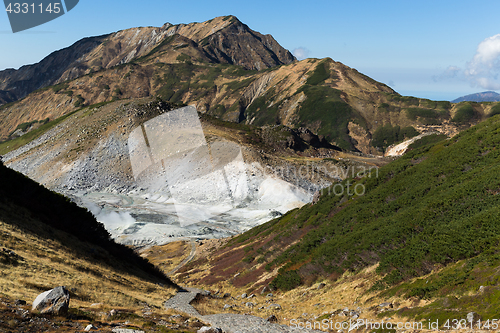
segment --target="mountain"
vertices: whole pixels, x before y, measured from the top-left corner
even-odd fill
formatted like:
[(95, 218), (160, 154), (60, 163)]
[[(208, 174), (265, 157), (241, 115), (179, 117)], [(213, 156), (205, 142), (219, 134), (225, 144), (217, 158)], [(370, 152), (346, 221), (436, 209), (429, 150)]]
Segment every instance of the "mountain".
[[(67, 48), (54, 52), (38, 63), (31, 65), (23, 66), (17, 70), (11, 69), (0, 71), (0, 89), (14, 96), (15, 100), (23, 98), (33, 91), (82, 76), (96, 71), (131, 62), (147, 54), (155, 49), (160, 49), (174, 37), (179, 37), (177, 47), (181, 49), (188, 46), (195, 48), (197, 57), (201, 60), (217, 63), (223, 63), (239, 65), (247, 69), (254, 69), (258, 70), (283, 64), (287, 64), (295, 60), (292, 54), (280, 46), (271, 35), (263, 35), (250, 29), (233, 16), (217, 17), (207, 22), (175, 25), (167, 23), (161, 27), (153, 27), (135, 28), (95, 37), (84, 38)], [(1, 98), (0, 105), (9, 100)]]
[(485, 92), (477, 93), (464, 96), (458, 98), (452, 101), (452, 103), (458, 103), (466, 101), (473, 102), (499, 102), (500, 100), (500, 94), (497, 93), (493, 91), (487, 91)]
[(345, 150), (380, 155), (391, 145), (411, 138), (423, 132), (438, 131), (448, 136), (452, 136), (471, 125), (476, 124), (497, 111), (494, 104), (454, 104), (444, 101), (434, 101), (400, 95), (387, 86), (374, 80), (339, 62), (328, 59), (308, 59), (298, 62), (269, 35), (262, 35), (250, 29), (233, 16), (226, 16), (200, 23), (173, 25), (167, 24), (160, 28), (134, 28), (104, 36), (87, 38), (66, 49), (54, 53), (38, 64), (24, 67), (17, 71), (11, 70), (3, 71), (0, 88), (7, 92), (9, 86), (24, 87), (20, 82), (34, 85), (20, 93), (8, 92), (18, 98), (39, 87), (23, 99), (0, 107), (0, 140), (13, 139), (42, 125), (84, 107), (107, 102), (156, 96), (169, 103), (195, 105), (200, 112), (228, 121), (258, 126), (281, 125), (291, 128), (307, 128), (330, 143)]

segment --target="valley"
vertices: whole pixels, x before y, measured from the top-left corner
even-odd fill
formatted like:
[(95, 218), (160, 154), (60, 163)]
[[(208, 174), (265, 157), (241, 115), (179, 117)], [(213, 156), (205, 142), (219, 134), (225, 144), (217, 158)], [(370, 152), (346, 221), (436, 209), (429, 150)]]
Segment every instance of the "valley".
[[(309, 328), (329, 332), (463, 332), (445, 326), (447, 320), (490, 321), (499, 313), (498, 196), (498, 142), (500, 102), (437, 101), (401, 95), (390, 87), (330, 58), (297, 60), (270, 35), (259, 34), (233, 16), (221, 16), (205, 22), (129, 29), (81, 40), (67, 48), (54, 52), (36, 64), (0, 72), (0, 255), (0, 315), (0, 330), (22, 332), (83, 330), (111, 332), (195, 332), (205, 325), (222, 328), (226, 332), (307, 332)], [(15, 300), (33, 300), (38, 293), (65, 284), (72, 295), (69, 315), (47, 318)], [(372, 327), (369, 323), (409, 323), (411, 327)], [(470, 331), (492, 331), (487, 326)]]

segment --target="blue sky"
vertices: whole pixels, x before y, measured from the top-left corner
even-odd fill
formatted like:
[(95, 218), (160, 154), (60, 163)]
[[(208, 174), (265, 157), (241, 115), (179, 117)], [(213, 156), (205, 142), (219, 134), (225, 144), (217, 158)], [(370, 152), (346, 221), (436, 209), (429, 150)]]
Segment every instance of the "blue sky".
[(500, 29), (498, 14), (500, 10), (500, 1), (423, 0), (417, 1), (366, 1), (362, 0), (340, 1), (299, 1), (277, 2), (256, 0), (251, 2), (223, 1), (171, 1), (149, 0), (141, 1), (121, 0), (80, 0), (79, 4), (70, 12), (60, 18), (24, 32), (12, 34), (6, 12), (0, 14), (0, 38), (2, 47), (0, 55), (0, 69), (14, 68), (40, 61), (45, 56), (54, 51), (70, 45), (84, 37), (99, 35), (137, 26), (162, 26), (165, 22), (178, 23), (200, 22), (222, 15), (234, 15), (251, 28), (264, 34), (271, 34), (283, 46), (301, 57), (330, 58), (343, 63), (377, 80), (387, 84), (401, 94), (439, 100), (450, 100), (463, 95), (488, 90), (500, 90)]

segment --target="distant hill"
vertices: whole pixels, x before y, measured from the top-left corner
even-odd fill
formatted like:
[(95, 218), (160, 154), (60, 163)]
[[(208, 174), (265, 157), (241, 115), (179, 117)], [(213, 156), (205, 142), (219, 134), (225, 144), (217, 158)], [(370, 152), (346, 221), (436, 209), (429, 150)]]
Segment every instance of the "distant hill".
[(497, 93), (493, 91), (488, 91), (484, 92), (472, 94), (471, 94), (464, 96), (458, 98), (452, 101), (452, 103), (458, 103), (466, 101), (475, 102), (499, 102), (500, 100), (500, 94)]

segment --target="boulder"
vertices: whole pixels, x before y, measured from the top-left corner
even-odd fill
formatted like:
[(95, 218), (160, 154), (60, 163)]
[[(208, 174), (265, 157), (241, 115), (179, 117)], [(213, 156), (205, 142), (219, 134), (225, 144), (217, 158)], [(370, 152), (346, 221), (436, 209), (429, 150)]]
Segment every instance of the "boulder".
[(324, 283), (320, 283), (317, 287), (318, 290), (323, 288), (327, 285)]
[(270, 304), (268, 307), (268, 309), (282, 310), (280, 309), (282, 309), (281, 305), (277, 304)]
[(389, 302), (384, 302), (386, 303), (382, 303), (378, 306), (383, 308), (386, 307), (393, 308), (393, 304)]
[(221, 333), (223, 332), (221, 328), (216, 327), (212, 327), (204, 326), (205, 327), (201, 327), (197, 332), (198, 333)]
[(131, 329), (119, 328), (115, 328), (111, 331), (114, 333), (145, 333), (144, 331), (140, 330)]
[(36, 311), (42, 314), (50, 314), (59, 315), (67, 313), (69, 307), (70, 297), (68, 290), (63, 286), (61, 286), (45, 292), (37, 296), (33, 303), (32, 307), (32, 311)]
[(268, 322), (272, 323), (276, 323), (278, 320), (276, 316), (274, 315), (269, 316), (266, 320)]

